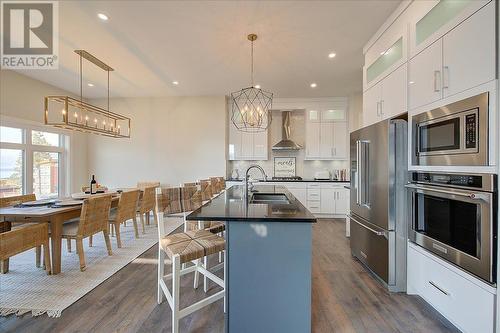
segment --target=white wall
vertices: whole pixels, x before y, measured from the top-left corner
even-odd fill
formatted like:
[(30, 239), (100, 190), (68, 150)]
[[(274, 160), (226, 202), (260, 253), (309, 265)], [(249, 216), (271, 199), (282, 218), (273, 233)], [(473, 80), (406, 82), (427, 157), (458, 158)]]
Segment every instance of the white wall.
[[(68, 92), (53, 86), (9, 70), (0, 70), (0, 115), (21, 121), (26, 121), (42, 125), (44, 121), (44, 96), (49, 95), (73, 95)], [(71, 131), (67, 131), (70, 138), (70, 160), (69, 158), (70, 176), (69, 182), (70, 188), (70, 192), (75, 192), (80, 191), (81, 186), (87, 183), (89, 178), (87, 160), (87, 134)]]
[[(88, 157), (90, 174), (95, 174), (98, 182), (112, 187), (133, 186), (140, 180), (160, 181), (163, 185), (177, 185), (182, 182), (187, 182), (212, 176), (225, 176), (226, 118), (225, 96), (215, 97), (120, 98), (112, 99), (110, 103), (110, 110), (129, 116), (132, 124), (130, 139), (117, 139), (98, 136), (89, 136), (89, 148)], [(106, 103), (102, 100), (92, 102), (102, 106)]]

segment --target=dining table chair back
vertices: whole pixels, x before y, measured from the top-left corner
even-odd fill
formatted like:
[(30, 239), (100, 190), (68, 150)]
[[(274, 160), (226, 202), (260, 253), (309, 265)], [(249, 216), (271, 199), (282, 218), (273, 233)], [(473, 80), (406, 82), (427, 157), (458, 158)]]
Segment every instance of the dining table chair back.
[[(5, 260), (15, 255), (33, 248), (43, 246), (45, 265), (48, 275), (51, 271), (50, 252), (49, 244), (48, 223), (30, 223), (6, 232), (0, 233), (0, 261)], [(0, 227), (4, 222), (0, 222)]]
[(208, 178), (208, 180), (200, 180), (200, 188), (202, 201), (207, 201), (211, 200), (213, 195), (211, 182)]
[(199, 184), (196, 182), (186, 182), (188, 183), (183, 183), (182, 185), (183, 187), (190, 186), (196, 186)]
[(140, 181), (142, 182), (138, 182), (136, 187), (141, 190), (143, 190), (148, 187), (153, 187), (155, 188), (160, 186), (160, 182), (158, 181)]
[[(119, 248), (121, 248), (121, 241), (120, 228), (121, 224), (131, 219), (133, 220), (133, 224), (136, 238), (139, 238), (136, 216), (137, 206), (140, 194), (140, 190), (131, 190), (129, 191), (125, 191), (121, 193), (117, 208), (115, 212), (111, 214), (109, 220), (109, 224), (113, 227), (116, 232), (117, 243)], [(144, 232), (144, 225), (143, 230)]]
[(21, 195), (8, 197), (0, 198), (0, 208), (12, 206), (31, 201), (35, 201), (36, 200), (36, 196), (32, 192), (32, 194)]
[(185, 186), (181, 188), (181, 200), (183, 212), (190, 212), (195, 210), (201, 207), (202, 203), (201, 191), (199, 190), (197, 186)]
[(170, 215), (179, 214), (183, 212), (182, 208), (181, 199), (181, 191), (180, 187), (163, 187), (155, 189), (157, 193), (156, 196), (156, 205), (158, 213), (166, 216)]
[(155, 205), (155, 188), (157, 188), (152, 186), (150, 187), (144, 187), (143, 192), (142, 199), (140, 203), (139, 212), (144, 214), (145, 213), (152, 211), (154, 211)]
[(78, 226), (77, 236), (83, 238), (93, 235), (104, 230), (108, 231), (108, 222), (111, 204), (111, 195), (102, 195), (95, 197), (91, 197), (84, 200)]
[(220, 191), (224, 191), (226, 187), (225, 178), (223, 177), (218, 177), (218, 180)]
[(211, 186), (212, 188), (212, 192), (213, 196), (214, 196), (220, 193), (221, 191), (218, 177), (210, 177)]

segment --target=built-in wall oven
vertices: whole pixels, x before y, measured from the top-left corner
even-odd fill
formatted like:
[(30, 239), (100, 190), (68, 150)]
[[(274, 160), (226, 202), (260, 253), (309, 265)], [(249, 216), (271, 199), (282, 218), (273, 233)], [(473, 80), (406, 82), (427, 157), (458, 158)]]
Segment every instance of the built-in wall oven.
[(488, 166), (488, 117), (489, 93), (484, 93), (426, 112), (418, 114), (412, 117), (413, 127), (413, 165), (419, 165), (446, 166), (450, 165), (463, 166)]
[(496, 218), (496, 175), (488, 174), (467, 174), (445, 173), (413, 172), (411, 176), (411, 182), (407, 185), (409, 189), (411, 206), (409, 210), (410, 217), (409, 240), (419, 245), (452, 263), (492, 284), (496, 284), (496, 241), (497, 237)]

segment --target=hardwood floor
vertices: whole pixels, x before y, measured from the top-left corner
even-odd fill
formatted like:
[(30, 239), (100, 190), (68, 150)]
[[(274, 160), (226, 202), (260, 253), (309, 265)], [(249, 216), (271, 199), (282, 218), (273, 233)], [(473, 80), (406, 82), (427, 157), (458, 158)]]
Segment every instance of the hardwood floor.
[[(350, 254), (349, 240), (345, 238), (345, 223), (341, 220), (325, 220), (320, 221), (313, 226), (313, 251), (312, 332), (459, 332), (434, 310), (418, 297), (401, 294), (389, 294), (380, 285)], [(171, 332), (171, 313), (167, 303), (156, 305), (156, 267), (157, 247), (155, 246), (118, 272), (95, 289), (64, 311), (60, 318), (50, 318), (45, 315), (33, 318), (29, 315), (0, 317), (0, 332)], [(223, 332), (223, 304), (221, 300), (206, 307), (181, 320), (180, 332)], [(203, 295), (203, 288), (192, 289), (192, 273), (181, 280), (181, 307), (192, 302)], [(208, 293), (215, 293), (218, 289), (212, 287)]]

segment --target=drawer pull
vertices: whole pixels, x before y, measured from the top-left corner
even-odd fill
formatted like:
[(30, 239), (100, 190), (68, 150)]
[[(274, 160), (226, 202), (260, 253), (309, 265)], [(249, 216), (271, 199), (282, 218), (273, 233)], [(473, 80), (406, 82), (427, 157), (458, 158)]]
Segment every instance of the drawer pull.
[(450, 293), (446, 291), (442, 288), (438, 286), (435, 282), (431, 281), (429, 281), (430, 286), (431, 285), (444, 294), (448, 296), (450, 296)]

